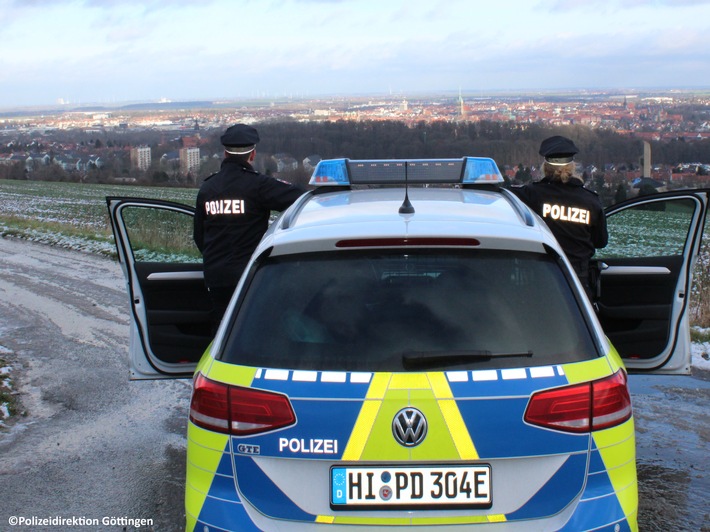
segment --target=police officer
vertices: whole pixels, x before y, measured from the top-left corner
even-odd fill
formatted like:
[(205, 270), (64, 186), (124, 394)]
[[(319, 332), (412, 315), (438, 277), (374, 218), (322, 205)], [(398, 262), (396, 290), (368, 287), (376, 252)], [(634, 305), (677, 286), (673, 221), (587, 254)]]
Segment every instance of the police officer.
[(213, 306), (213, 328), (218, 325), (242, 273), (254, 251), (268, 227), (271, 211), (284, 211), (305, 191), (296, 186), (259, 173), (253, 167), (259, 135), (255, 128), (244, 124), (237, 124), (228, 128), (220, 139), (224, 147), (224, 158), (219, 171), (205, 179), (197, 195), (193, 238), (203, 257), (205, 283), (209, 291)]
[(523, 186), (510, 188), (514, 193), (544, 220), (558, 241), (589, 295), (593, 295), (589, 280), (589, 263), (596, 249), (606, 246), (608, 239), (606, 219), (601, 203), (596, 193), (585, 188), (582, 179), (575, 174), (574, 155), (579, 151), (571, 139), (561, 136), (554, 136), (544, 140), (541, 144), (539, 152), (544, 158), (543, 167), (543, 179)]

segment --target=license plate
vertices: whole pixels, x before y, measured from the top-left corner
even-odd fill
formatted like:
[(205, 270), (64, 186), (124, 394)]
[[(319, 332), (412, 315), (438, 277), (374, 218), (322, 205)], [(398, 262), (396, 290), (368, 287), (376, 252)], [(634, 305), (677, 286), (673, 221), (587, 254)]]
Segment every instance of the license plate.
[(492, 504), (491, 467), (485, 463), (474, 465), (448, 465), (405, 467), (387, 467), (371, 466), (354, 467), (332, 466), (330, 472), (331, 500), (331, 508), (336, 509), (384, 508), (401, 509), (447, 508), (490, 508)]

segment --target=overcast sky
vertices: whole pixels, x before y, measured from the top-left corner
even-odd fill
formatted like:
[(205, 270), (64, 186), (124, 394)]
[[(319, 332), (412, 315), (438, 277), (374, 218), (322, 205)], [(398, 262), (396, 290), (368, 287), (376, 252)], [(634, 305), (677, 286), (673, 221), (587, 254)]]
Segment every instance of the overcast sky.
[(503, 90), (590, 88), (710, 88), (710, 0), (175, 0), (0, 0), (0, 108), (53, 104), (62, 101), (74, 104), (159, 100), (226, 99), (260, 97), (315, 97), (331, 94), (405, 94), (459, 90), (468, 95)]

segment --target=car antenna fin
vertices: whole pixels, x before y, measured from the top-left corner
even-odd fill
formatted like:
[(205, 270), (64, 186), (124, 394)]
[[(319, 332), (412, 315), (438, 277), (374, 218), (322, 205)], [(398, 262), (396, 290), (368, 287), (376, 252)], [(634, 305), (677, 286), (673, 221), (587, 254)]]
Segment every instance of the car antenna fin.
[(405, 161), (404, 169), (405, 167), (405, 197), (403, 202), (399, 209), (399, 214), (414, 214), (415, 210), (409, 199), (408, 194), (408, 165)]

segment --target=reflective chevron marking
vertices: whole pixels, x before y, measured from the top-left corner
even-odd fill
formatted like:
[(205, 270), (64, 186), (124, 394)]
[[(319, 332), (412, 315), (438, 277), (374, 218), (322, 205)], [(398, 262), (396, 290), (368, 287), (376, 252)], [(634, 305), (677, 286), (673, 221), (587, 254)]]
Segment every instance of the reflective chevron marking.
[[(560, 366), (541, 366), (543, 367), (515, 368), (495, 370), (455, 371), (445, 372), (448, 381), (452, 383), (469, 382), (484, 382), (488, 381), (548, 378), (565, 375), (564, 369)], [(356, 384), (369, 384), (373, 377), (373, 373), (363, 372), (356, 372), (352, 373), (335, 371), (323, 371), (268, 369), (261, 368), (256, 371), (255, 379), (301, 382), (345, 383)]]

